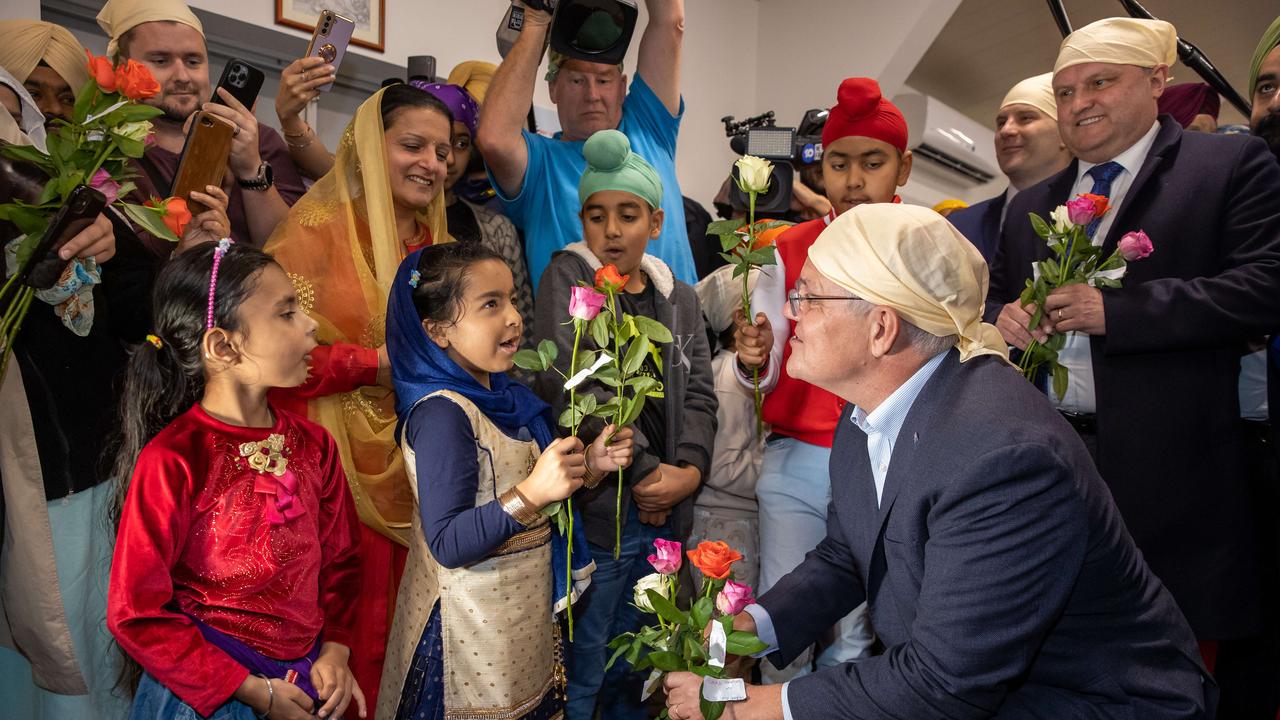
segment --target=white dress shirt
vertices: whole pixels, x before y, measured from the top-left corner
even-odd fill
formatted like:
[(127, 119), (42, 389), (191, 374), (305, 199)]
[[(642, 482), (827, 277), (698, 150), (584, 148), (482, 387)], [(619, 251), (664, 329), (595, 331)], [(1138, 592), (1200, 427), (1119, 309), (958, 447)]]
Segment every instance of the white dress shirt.
[[(1069, 332), (1063, 349), (1059, 353), (1058, 362), (1068, 369), (1068, 388), (1061, 401), (1050, 388), (1049, 398), (1059, 410), (1090, 415), (1096, 412), (1096, 397), (1089, 335), (1078, 332)], [(1118, 212), (1125, 200), (1127, 193), (1153, 145), (1160, 126), (1158, 120), (1140, 140), (1111, 160), (1122, 166), (1123, 170), (1112, 183), (1109, 199), (1110, 210), (1103, 216), (1092, 239), (1093, 245), (1102, 245)], [(1098, 164), (1079, 161), (1076, 181), (1071, 194), (1062, 203), (1080, 194), (1091, 192), (1095, 180), (1086, 173)]]

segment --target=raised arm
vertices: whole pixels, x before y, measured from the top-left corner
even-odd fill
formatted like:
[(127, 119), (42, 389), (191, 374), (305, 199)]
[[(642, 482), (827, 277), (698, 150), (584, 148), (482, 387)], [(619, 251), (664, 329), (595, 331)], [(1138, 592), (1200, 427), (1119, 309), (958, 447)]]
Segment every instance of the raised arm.
[(495, 73), (480, 120), (475, 141), (502, 194), (512, 198), (520, 193), (528, 163), (528, 154), (522, 131), (532, 103), (537, 71), (540, 64), (551, 17), (547, 13), (526, 9), (524, 26), (515, 44)]
[(645, 0), (649, 18), (640, 42), (637, 71), (661, 101), (672, 116), (678, 115), (680, 106), (680, 69), (681, 51), (684, 32), (684, 0)]

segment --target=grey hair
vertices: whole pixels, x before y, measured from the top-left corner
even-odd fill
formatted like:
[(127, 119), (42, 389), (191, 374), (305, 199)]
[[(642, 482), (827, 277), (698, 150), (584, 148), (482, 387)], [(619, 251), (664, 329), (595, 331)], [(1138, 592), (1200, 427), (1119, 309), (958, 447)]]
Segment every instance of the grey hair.
[[(958, 335), (954, 334), (943, 336), (935, 335), (926, 331), (911, 323), (899, 314), (903, 333), (909, 346), (925, 358), (931, 358), (949, 350), (958, 343)], [(856, 298), (851, 301), (852, 311), (864, 316), (874, 309), (874, 304), (860, 298)]]

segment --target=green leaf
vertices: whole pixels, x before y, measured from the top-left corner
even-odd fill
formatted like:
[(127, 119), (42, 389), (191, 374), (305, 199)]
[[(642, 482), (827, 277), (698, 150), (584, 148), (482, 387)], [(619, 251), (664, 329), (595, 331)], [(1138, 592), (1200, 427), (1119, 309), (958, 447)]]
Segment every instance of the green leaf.
[(652, 318), (642, 316), (633, 318), (636, 328), (653, 342), (661, 344), (671, 343), (674, 340), (672, 334), (668, 328), (660, 322)]
[(714, 607), (714, 601), (709, 597), (700, 597), (693, 605), (690, 611), (691, 625), (700, 632), (706, 627), (711, 618)]
[(602, 349), (607, 349), (609, 345), (609, 323), (608, 318), (605, 312), (601, 312), (589, 323), (589, 331), (592, 338), (598, 347)]
[(548, 339), (543, 339), (538, 343), (536, 352), (540, 356), (545, 370), (553, 365), (558, 356), (558, 348), (552, 340)]
[(158, 211), (135, 204), (121, 203), (121, 207), (129, 218), (139, 225), (142, 229), (158, 238), (177, 243), (179, 238), (164, 224)]
[(656, 390), (661, 391), (663, 386), (661, 382), (651, 377), (645, 376), (636, 376), (626, 380), (626, 386), (631, 389), (637, 395), (648, 395), (651, 391)]
[(1122, 286), (1122, 282), (1117, 279), (1098, 277), (1093, 280), (1093, 282), (1096, 287), (1119, 288)]
[(726, 649), (729, 654), (747, 657), (763, 651), (768, 647), (753, 634), (745, 631), (734, 631), (727, 635)]
[(1043, 239), (1047, 239), (1052, 232), (1050, 225), (1036, 213), (1029, 213), (1029, 217), (1033, 228), (1037, 235)]
[(625, 654), (629, 646), (625, 644), (616, 648), (607, 662), (605, 667), (605, 671), (609, 670), (620, 657)]
[(577, 362), (575, 367), (571, 368), (569, 373), (570, 377), (580, 371), (591, 367), (596, 361), (599, 354), (595, 351), (580, 351), (577, 356)]
[(630, 400), (630, 404), (627, 409), (621, 420), (618, 424), (622, 426), (632, 425), (638, 418), (642, 410), (645, 403), (646, 395), (638, 395)]
[(131, 158), (139, 158), (143, 156), (145, 149), (145, 143), (119, 134), (112, 133), (111, 136), (117, 147), (122, 153)]
[(725, 708), (726, 703), (717, 701), (710, 701), (700, 695), (700, 712), (705, 720), (719, 720)]
[(707, 235), (715, 235), (723, 237), (725, 235), (738, 233), (736, 232), (747, 225), (746, 220), (739, 218), (737, 219), (728, 219), (715, 221), (709, 224), (706, 231)]
[(745, 260), (749, 263), (756, 266), (771, 265), (776, 264), (775, 249), (771, 246), (766, 247), (754, 250), (747, 254)]
[(580, 423), (582, 419), (582, 415), (577, 405), (573, 405), (565, 408), (558, 419), (558, 424), (567, 429), (572, 429), (577, 427)]
[(577, 396), (577, 402), (580, 414), (585, 417), (597, 409), (598, 401), (595, 395), (588, 393), (584, 393)]
[(657, 669), (666, 672), (670, 672), (682, 670), (685, 663), (680, 655), (673, 652), (665, 651), (659, 651), (648, 654), (647, 658), (652, 665)]
[(513, 361), (516, 366), (528, 371), (537, 372), (544, 372), (547, 368), (542, 358), (536, 350), (526, 349), (521, 349), (513, 356)]
[(1060, 402), (1064, 396), (1068, 385), (1068, 371), (1066, 367), (1055, 362), (1052, 369), (1052, 384), (1053, 390)]
[(707, 660), (707, 652), (700, 642), (697, 641), (692, 633), (686, 633), (683, 635), (684, 657), (692, 659)]
[(615, 396), (608, 401), (597, 406), (590, 414), (593, 416), (603, 418), (610, 421), (617, 415), (620, 410), (620, 400)]
[(82, 122), (90, 114), (90, 110), (97, 98), (101, 97), (100, 92), (97, 88), (96, 83), (86, 83), (85, 88), (87, 89), (81, 91), (74, 104), (72, 117)]
[(688, 625), (688, 617), (681, 611), (669, 600), (659, 593), (652, 589), (647, 589), (646, 593), (651, 605), (659, 616), (668, 622), (683, 625)]
[(613, 649), (626, 646), (637, 638), (637, 634), (633, 632), (624, 632), (613, 638), (607, 643), (606, 647)]
[(139, 103), (130, 103), (112, 112), (109, 117), (117, 119), (117, 123), (113, 123), (113, 127), (116, 124), (149, 120), (163, 114), (163, 110), (159, 108)]
[[(642, 334), (633, 340), (629, 345), (624, 357), (623, 364), (623, 374), (628, 375), (634, 374), (640, 368), (643, 363), (645, 355), (649, 349), (649, 340), (646, 335)], [(637, 326), (639, 320), (637, 317)]]
[(722, 250), (722, 256), (726, 257), (735, 256), (734, 251), (743, 245), (743, 237), (735, 233), (720, 234), (720, 242)]
[(616, 389), (621, 383), (619, 369), (611, 363), (600, 368), (593, 375), (593, 379), (603, 384)]
[(635, 317), (630, 315), (624, 315), (623, 322), (617, 325), (616, 329), (617, 337), (617, 341), (620, 346), (624, 345), (637, 334), (635, 321)]

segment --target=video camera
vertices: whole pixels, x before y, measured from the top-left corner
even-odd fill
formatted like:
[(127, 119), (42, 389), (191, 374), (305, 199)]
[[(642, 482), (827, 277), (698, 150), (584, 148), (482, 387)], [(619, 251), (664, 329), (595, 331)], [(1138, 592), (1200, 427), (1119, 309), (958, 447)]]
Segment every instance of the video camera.
[(513, 1), (505, 15), (497, 33), (497, 43), (500, 54), (504, 58), (514, 44), (524, 24), (525, 7), (553, 14), (548, 40), (552, 49), (570, 58), (608, 65), (617, 65), (623, 61), (633, 35), (638, 18), (638, 9), (635, 0), (524, 0), (523, 4)]
[[(738, 121), (732, 116), (726, 116), (721, 119), (732, 150), (739, 155), (751, 155), (773, 161), (773, 171), (769, 192), (756, 199), (756, 213), (763, 215), (783, 215), (789, 212), (796, 165), (807, 165), (821, 161), (823, 151), (821, 137), (828, 113), (826, 109), (809, 109), (798, 127), (777, 127), (775, 112), (770, 111)], [(735, 181), (730, 184), (730, 198), (734, 209), (745, 209), (749, 199), (737, 186), (736, 165), (730, 173)]]

